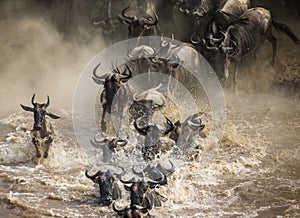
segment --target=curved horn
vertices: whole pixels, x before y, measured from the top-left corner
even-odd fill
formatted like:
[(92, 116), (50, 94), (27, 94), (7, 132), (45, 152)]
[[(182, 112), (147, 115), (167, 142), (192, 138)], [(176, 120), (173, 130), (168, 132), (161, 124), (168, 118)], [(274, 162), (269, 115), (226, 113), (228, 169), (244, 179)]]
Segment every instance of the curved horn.
[(199, 123), (198, 121), (197, 123), (190, 120), (187, 122), (189, 126), (193, 128), (197, 128), (203, 126), (202, 121), (201, 119)]
[[(132, 76), (132, 71), (130, 67), (126, 64), (125, 63), (126, 69), (121, 75), (121, 79), (123, 80), (127, 80), (131, 78)], [(125, 74), (128, 70), (129, 73), (127, 75)]]
[(160, 179), (158, 180), (153, 180), (149, 178), (146, 178), (146, 182), (152, 187), (156, 185), (164, 185), (165, 183), (165, 177), (163, 173), (159, 170), (157, 171), (160, 175)]
[(139, 176), (140, 177), (144, 177), (145, 175), (144, 171), (143, 170), (139, 172), (135, 170), (134, 165), (132, 168), (133, 173)]
[(169, 169), (163, 168), (161, 164), (159, 163), (157, 166), (158, 170), (166, 172), (165, 175), (168, 175), (174, 172), (175, 171), (175, 167), (172, 161), (169, 160), (170, 165), (171, 163), (171, 168)]
[(97, 68), (102, 64), (100, 63), (94, 68), (93, 73), (93, 79), (95, 82), (96, 83), (100, 85), (101, 85), (105, 82), (105, 78), (101, 77), (97, 75)]
[(207, 42), (205, 44), (206, 49), (211, 50), (215, 50), (215, 51), (219, 49), (218, 47), (214, 46), (209, 46)]
[(142, 212), (144, 213), (148, 212), (148, 209), (149, 211), (152, 207), (151, 202), (149, 199), (150, 198), (145, 197), (146, 201), (146, 207), (143, 207), (139, 205), (134, 205), (136, 208), (137, 209)]
[(124, 184), (130, 184), (134, 182), (137, 182), (133, 176), (130, 180), (126, 181), (121, 178), (123, 177), (120, 177), (120, 181)]
[(178, 4), (178, 7), (179, 11), (188, 15), (190, 15), (191, 12), (187, 9), (183, 9), (182, 7), (185, 3), (186, 5), (186, 1), (181, 2), (183, 3)]
[(98, 176), (98, 171), (95, 175), (91, 176), (88, 174), (88, 170), (85, 171), (85, 176), (93, 181), (94, 181), (97, 176)]
[(136, 102), (139, 100), (136, 98), (137, 94), (137, 92), (133, 94), (133, 100)]
[(127, 207), (126, 207), (122, 209), (117, 209), (115, 205), (115, 201), (113, 204), (113, 209), (118, 215), (122, 215), (127, 209)]
[(199, 43), (204, 41), (202, 40), (204, 40), (205, 43), (205, 39), (201, 39), (200, 38), (198, 35), (196, 38), (196, 40), (194, 40), (195, 34), (196, 36), (195, 32), (194, 32), (191, 37), (190, 40), (192, 44), (201, 44)]
[[(154, 18), (150, 17), (152, 16), (148, 17), (145, 21), (147, 21), (145, 23), (150, 26), (154, 26), (158, 24), (158, 17), (156, 13), (154, 11)], [(152, 22), (153, 23), (150, 22), (151, 20)]]
[(165, 116), (166, 121), (169, 126), (170, 126), (170, 128), (166, 130), (164, 134), (166, 135), (167, 134), (173, 131), (174, 129), (174, 125), (172, 121), (167, 117)]
[(137, 120), (141, 118), (139, 118), (134, 121), (134, 126), (137, 131), (141, 134), (143, 135), (147, 135), (147, 130), (149, 127), (149, 125), (143, 126), (144, 127), (139, 127), (137, 123)]
[(100, 141), (96, 139), (96, 134), (94, 137), (94, 141), (97, 143), (104, 143), (106, 139), (105, 137), (102, 141)]
[(50, 100), (48, 94), (47, 97), (47, 102), (45, 106), (47, 108), (50, 104)]
[(34, 103), (35, 95), (34, 93), (31, 100), (32, 105), (35, 106), (35, 101)]
[(124, 8), (121, 13), (123, 17), (132, 21), (134, 18), (133, 16), (128, 16), (126, 13), (126, 11), (131, 7), (129, 6), (128, 6)]
[(123, 147), (129, 142), (127, 140), (119, 139), (117, 141), (116, 139), (116, 144), (119, 146)]

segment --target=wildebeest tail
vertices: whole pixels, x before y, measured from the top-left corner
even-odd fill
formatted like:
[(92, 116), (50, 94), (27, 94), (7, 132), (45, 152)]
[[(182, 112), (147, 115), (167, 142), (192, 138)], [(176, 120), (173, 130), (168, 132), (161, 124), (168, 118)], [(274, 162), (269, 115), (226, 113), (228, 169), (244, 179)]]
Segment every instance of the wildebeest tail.
[(279, 22), (277, 22), (272, 19), (272, 23), (275, 28), (275, 29), (288, 35), (298, 46), (300, 45), (300, 41), (299, 39), (292, 31), (287, 25)]

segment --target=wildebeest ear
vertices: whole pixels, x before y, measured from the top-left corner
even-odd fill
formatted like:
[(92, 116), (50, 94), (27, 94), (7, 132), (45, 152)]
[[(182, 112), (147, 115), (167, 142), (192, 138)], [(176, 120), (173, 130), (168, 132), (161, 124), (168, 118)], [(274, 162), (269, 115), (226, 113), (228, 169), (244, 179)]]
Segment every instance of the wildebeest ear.
[(53, 119), (57, 119), (60, 118), (60, 117), (49, 112), (48, 112), (45, 114), (49, 116)]
[(22, 105), (22, 104), (19, 105), (26, 111), (34, 112), (34, 109), (30, 107)]

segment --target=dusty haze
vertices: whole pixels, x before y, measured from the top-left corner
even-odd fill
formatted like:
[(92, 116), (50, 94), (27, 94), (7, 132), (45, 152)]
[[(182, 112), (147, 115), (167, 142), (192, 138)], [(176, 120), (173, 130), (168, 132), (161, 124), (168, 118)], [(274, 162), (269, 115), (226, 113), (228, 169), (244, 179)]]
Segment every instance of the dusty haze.
[[(98, 16), (105, 18), (106, 14), (105, 4), (101, 1), (88, 1), (85, 5), (79, 1), (38, 1), (34, 0), (26, 1), (16, 0), (12, 1), (2, 0), (0, 4), (0, 26), (2, 30), (0, 37), (1, 54), (0, 59), (0, 93), (1, 101), (0, 118), (21, 110), (19, 103), (30, 105), (30, 100), (33, 94), (36, 93), (36, 101), (41, 102), (46, 101), (46, 95), (50, 96), (51, 103), (50, 108), (71, 108), (73, 92), (80, 74), (91, 59), (106, 46), (112, 43), (126, 38), (126, 28), (122, 25), (116, 26), (122, 31), (103, 37), (101, 29), (92, 25), (92, 19)], [(271, 54), (271, 47), (269, 42), (264, 43), (259, 60), (253, 64), (253, 59), (246, 60), (240, 78), (241, 89), (261, 90), (271, 86), (293, 86), (296, 93), (299, 86), (300, 71), (299, 60), (300, 50), (283, 34), (275, 33), (278, 38), (278, 45), (277, 62), (274, 69), (269, 65)], [(264, 5), (272, 10), (276, 20), (282, 21), (289, 25), (296, 34), (300, 36), (300, 19), (295, 9), (293, 1), (288, 1), (285, 7), (281, 6), (279, 2), (259, 1), (253, 1), (253, 5)], [(157, 8), (157, 12), (160, 19), (160, 28), (165, 32), (167, 36), (171, 34), (172, 28), (168, 24), (170, 20), (161, 8)], [(130, 0), (123, 3), (117, 3), (113, 0), (112, 16), (115, 20), (116, 13), (129, 4)], [(175, 36), (180, 40), (181, 34), (178, 29), (182, 25), (177, 25), (174, 30)], [(176, 15), (176, 22), (185, 22), (183, 17), (181, 21), (180, 15)], [(157, 6), (161, 2), (156, 2)]]

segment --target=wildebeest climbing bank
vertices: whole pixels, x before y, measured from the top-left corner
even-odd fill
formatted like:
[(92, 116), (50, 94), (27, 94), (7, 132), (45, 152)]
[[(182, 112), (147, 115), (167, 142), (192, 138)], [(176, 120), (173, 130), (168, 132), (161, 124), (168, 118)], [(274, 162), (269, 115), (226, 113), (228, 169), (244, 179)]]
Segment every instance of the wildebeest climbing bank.
[(300, 28), (299, 3), (295, 0), (276, 1), (272, 0), (94, 0), (86, 1), (64, 0), (0, 0), (1, 51), (0, 88), (1, 97), (0, 126), (0, 217), (252, 217), (299, 217), (300, 145)]

